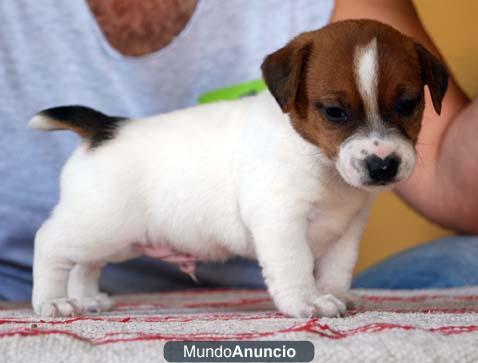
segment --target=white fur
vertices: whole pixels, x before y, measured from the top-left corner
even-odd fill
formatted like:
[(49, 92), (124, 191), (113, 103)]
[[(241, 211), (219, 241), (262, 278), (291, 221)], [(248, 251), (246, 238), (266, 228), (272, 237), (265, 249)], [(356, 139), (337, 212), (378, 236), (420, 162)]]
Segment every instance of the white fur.
[(61, 177), (61, 197), (51, 216), (38, 231), (35, 240), (33, 304), (36, 313), (47, 316), (64, 316), (88, 310), (102, 310), (110, 307), (110, 301), (98, 291), (99, 270), (107, 262), (128, 259), (139, 254), (132, 244), (167, 246), (210, 260), (224, 260), (233, 255), (240, 255), (258, 259), (270, 292), (278, 308), (285, 314), (304, 317), (314, 315), (335, 316), (345, 311), (345, 305), (338, 297), (343, 296), (349, 288), (362, 232), (371, 199), (371, 193), (350, 186), (339, 175), (333, 164), (326, 160), (318, 148), (302, 139), (292, 127), (288, 117), (282, 113), (268, 91), (237, 101), (211, 104), (144, 119), (131, 121), (121, 126), (116, 137), (90, 151), (87, 141), (80, 145), (65, 165)]
[(50, 130), (54, 130), (58, 129), (58, 123), (51, 119), (40, 114), (37, 115), (36, 115), (29, 121), (28, 126), (33, 129), (48, 131)]
[(368, 121), (370, 123), (375, 127), (381, 125), (377, 99), (378, 91), (378, 80), (379, 74), (377, 44), (376, 38), (374, 38), (365, 46), (359, 46), (356, 50), (354, 58), (355, 74), (358, 89), (363, 101)]
[[(358, 133), (344, 141), (340, 148), (336, 164), (338, 170), (341, 175), (349, 184), (362, 188), (369, 189), (368, 185), (371, 181), (366, 167), (364, 161), (370, 155), (375, 154), (383, 159), (394, 152), (401, 160), (399, 168), (394, 180), (388, 186), (382, 187), (373, 186), (369, 188), (374, 191), (392, 187), (396, 183), (402, 181), (409, 177), (413, 171), (416, 160), (416, 153), (412, 143), (407, 139), (395, 130), (389, 130), (386, 132), (372, 132), (364, 134)], [(374, 144), (378, 141), (378, 145)]]

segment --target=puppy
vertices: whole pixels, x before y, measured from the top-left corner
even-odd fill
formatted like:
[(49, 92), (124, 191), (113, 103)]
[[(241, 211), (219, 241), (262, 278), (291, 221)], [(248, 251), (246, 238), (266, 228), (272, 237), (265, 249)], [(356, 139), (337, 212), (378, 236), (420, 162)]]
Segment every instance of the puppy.
[(422, 46), (387, 25), (367, 20), (341, 22), (299, 35), (282, 48), (266, 57), (261, 67), (268, 91), (235, 101), (204, 105), (144, 119), (134, 120), (111, 117), (85, 107), (75, 106), (48, 109), (36, 115), (28, 125), (41, 130), (71, 129), (81, 135), (82, 141), (62, 170), (60, 201), (49, 218), (37, 232), (35, 240), (33, 304), (36, 313), (45, 316), (67, 316), (93, 310), (99, 311), (112, 307), (111, 299), (98, 291), (98, 278), (103, 264), (135, 257), (150, 248), (162, 247), (210, 261), (223, 261), (235, 255), (258, 259), (270, 294), (279, 310), (292, 317), (337, 316), (346, 311), (343, 298), (350, 286), (360, 240), (372, 198), (376, 193), (405, 179), (412, 173), (416, 158), (415, 145), (419, 133), (424, 106), (424, 85), (428, 86), (435, 111), (439, 114), (448, 79), (446, 68)]

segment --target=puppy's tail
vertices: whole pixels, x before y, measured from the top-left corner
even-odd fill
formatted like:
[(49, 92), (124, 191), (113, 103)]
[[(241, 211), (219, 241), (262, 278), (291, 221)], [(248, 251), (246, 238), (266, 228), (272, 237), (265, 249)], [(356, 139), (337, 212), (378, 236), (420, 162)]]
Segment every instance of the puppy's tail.
[(38, 113), (29, 121), (28, 126), (34, 129), (47, 131), (56, 130), (70, 130), (75, 132), (85, 139), (91, 142), (92, 147), (99, 145), (104, 141), (114, 138), (115, 132), (122, 121), (126, 120), (126, 118), (109, 116), (93, 109), (83, 106), (74, 105), (72, 106), (66, 106), (50, 108), (42, 111)]

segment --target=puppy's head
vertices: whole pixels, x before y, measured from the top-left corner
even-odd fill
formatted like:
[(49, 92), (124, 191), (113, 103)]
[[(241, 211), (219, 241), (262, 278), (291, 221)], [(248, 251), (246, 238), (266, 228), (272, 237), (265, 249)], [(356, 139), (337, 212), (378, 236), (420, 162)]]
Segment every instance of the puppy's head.
[(369, 20), (351, 20), (332, 24), (320, 30), (301, 34), (282, 48), (266, 57), (262, 65), (263, 77), (270, 91), (284, 112), (289, 114), (293, 126), (302, 137), (319, 147), (323, 155), (334, 163), (339, 173), (347, 183), (360, 188), (374, 189), (393, 184), (407, 178), (414, 168), (416, 157), (415, 146), (420, 129), (424, 106), (424, 85), (428, 86), (435, 111), (440, 114), (442, 100), (447, 88), (448, 74), (445, 68), (436, 57), (412, 39), (384, 24)]

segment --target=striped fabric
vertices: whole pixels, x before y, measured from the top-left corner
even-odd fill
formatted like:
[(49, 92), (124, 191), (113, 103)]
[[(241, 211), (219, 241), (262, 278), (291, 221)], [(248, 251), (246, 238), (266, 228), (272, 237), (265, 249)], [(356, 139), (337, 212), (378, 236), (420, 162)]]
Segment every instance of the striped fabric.
[(478, 287), (459, 289), (407, 291), (355, 290), (355, 307), (342, 318), (290, 319), (275, 311), (267, 292), (260, 290), (192, 290), (158, 294), (117, 296), (115, 309), (108, 313), (61, 319), (42, 319), (34, 316), (29, 304), (0, 303), (0, 361), (5, 362), (146, 362), (164, 362), (162, 347), (167, 340), (308, 340), (315, 344), (315, 362), (391, 362), (395, 361), (418, 362), (478, 362)]

